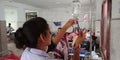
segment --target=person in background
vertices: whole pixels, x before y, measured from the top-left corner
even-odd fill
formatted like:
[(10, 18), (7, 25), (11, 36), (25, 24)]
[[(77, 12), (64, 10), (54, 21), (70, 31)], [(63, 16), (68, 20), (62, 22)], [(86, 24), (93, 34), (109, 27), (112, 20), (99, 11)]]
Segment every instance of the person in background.
[(67, 29), (71, 27), (73, 25), (65, 26), (70, 23), (68, 21), (63, 27), (59, 27), (57, 31), (57, 34), (52, 34), (51, 45), (47, 46), (49, 47), (47, 51), (47, 53), (53, 51), (51, 52), (55, 51), (58, 44), (62, 39), (65, 39), (65, 37)]
[[(27, 21), (23, 24), (23, 27), (19, 28), (15, 33), (15, 43), (17, 48), (21, 49), (25, 49), (21, 57), (21, 60), (55, 60), (52, 58), (46, 53), (49, 45), (51, 44), (51, 38), (50, 29), (48, 24), (44, 18), (40, 17), (35, 17), (37, 18), (33, 18)], [(57, 43), (61, 40), (58, 39), (61, 39), (61, 36), (62, 38), (64, 34), (67, 29), (71, 26), (75, 24), (76, 19), (69, 19), (69, 21), (64, 25), (59, 33), (59, 34), (56, 35), (55, 40), (54, 42)], [(75, 44), (74, 49), (74, 56), (73, 60), (77, 60), (81, 59), (79, 57), (79, 53), (80, 49), (79, 45), (82, 41), (84, 38), (84, 33), (82, 36), (80, 33)]]
[(8, 23), (7, 32), (7, 36), (11, 35), (14, 30), (11, 25), (11, 23)]
[(11, 27), (11, 23), (9, 23), (6, 29), (7, 29), (7, 32), (6, 33), (8, 42), (12, 41), (13, 39), (14, 41), (14, 31), (13, 33), (14, 30), (12, 26)]
[[(59, 33), (58, 31), (57, 34), (58, 35), (53, 35), (54, 37), (51, 41), (51, 45), (47, 46), (49, 47), (47, 52), (54, 51), (55, 50), (57, 45), (65, 35), (66, 32), (68, 28), (72, 27), (74, 25), (70, 25), (68, 21), (63, 27), (58, 28)], [(68, 24), (69, 24), (69, 26), (65, 26)], [(74, 23), (76, 23), (75, 21)], [(77, 19), (76, 18), (76, 20), (77, 20)]]
[(84, 48), (84, 50), (90, 51), (90, 45), (91, 39), (90, 30), (84, 29), (85, 34), (86, 32), (85, 37), (85, 41), (84, 39), (81, 45), (82, 48)]
[(97, 36), (95, 36), (95, 32), (93, 32), (91, 33), (92, 39), (92, 51), (96, 51), (96, 49), (98, 49), (97, 45), (99, 45), (95, 42), (97, 42), (96, 39), (97, 41)]
[[(55, 57), (56, 58), (60, 58), (61, 59), (68, 60), (68, 42), (66, 36), (68, 35), (67, 32), (66, 32), (63, 37), (62, 37), (57, 45), (55, 51), (55, 55), (54, 53)], [(59, 33), (62, 28), (60, 26), (57, 31), (57, 35)]]
[(59, 27), (57, 31), (57, 33), (58, 35), (58, 31), (59, 33), (62, 28), (60, 27)]

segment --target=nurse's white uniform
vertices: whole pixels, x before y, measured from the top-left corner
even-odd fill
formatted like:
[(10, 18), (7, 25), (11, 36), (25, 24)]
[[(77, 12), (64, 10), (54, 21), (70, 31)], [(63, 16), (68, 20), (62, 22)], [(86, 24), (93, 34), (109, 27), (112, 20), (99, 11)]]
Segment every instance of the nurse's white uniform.
[(45, 52), (47, 51), (44, 51), (32, 48), (26, 48), (23, 53), (21, 57), (21, 60), (59, 60), (57, 59), (53, 59)]

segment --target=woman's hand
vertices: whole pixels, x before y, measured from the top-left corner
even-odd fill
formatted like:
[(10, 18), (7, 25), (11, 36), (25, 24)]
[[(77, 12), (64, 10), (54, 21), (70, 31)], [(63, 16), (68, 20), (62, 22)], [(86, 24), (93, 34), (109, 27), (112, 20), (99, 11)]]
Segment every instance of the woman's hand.
[(82, 30), (81, 30), (78, 35), (77, 39), (75, 43), (75, 46), (78, 45), (76, 46), (80, 45), (85, 38), (86, 34), (85, 36), (86, 33), (84, 31), (84, 34)]
[(67, 29), (75, 24), (78, 19), (74, 18), (70, 18), (72, 19), (69, 19), (69, 21), (67, 21), (67, 23), (62, 27), (66, 27)]
[(79, 54), (80, 50), (80, 45), (85, 38), (85, 33), (84, 33), (81, 31), (80, 31), (76, 41), (75, 40), (74, 49), (74, 56), (73, 60), (80, 60)]
[(54, 43), (57, 44), (58, 44), (60, 40), (64, 35), (65, 34), (67, 29), (74, 25), (77, 20), (77, 19), (72, 18), (74, 19), (69, 19), (69, 21), (67, 21), (67, 22), (58, 33), (55, 37), (54, 39)]

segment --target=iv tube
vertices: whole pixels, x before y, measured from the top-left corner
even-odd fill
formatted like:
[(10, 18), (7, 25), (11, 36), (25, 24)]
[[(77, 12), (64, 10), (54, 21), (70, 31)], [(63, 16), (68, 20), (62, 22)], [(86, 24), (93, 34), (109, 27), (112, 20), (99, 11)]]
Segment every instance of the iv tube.
[(74, 27), (77, 27), (77, 31), (79, 32), (80, 28), (78, 21), (79, 19), (78, 18), (80, 13), (80, 4), (79, 0), (74, 0), (73, 3), (73, 13), (72, 14), (73, 18), (74, 18), (78, 19), (76, 22), (76, 26)]

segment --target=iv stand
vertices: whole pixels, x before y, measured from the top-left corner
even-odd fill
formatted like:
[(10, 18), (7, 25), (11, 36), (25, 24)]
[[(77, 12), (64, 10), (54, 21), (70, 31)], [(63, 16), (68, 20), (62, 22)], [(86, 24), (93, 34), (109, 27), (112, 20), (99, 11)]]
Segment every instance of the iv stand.
[[(92, 25), (93, 27), (92, 21), (93, 23), (92, 18), (92, 0), (90, 0), (90, 23), (89, 27), (91, 31), (93, 30)], [(92, 60), (92, 52), (91, 54), (92, 50), (92, 40), (90, 43), (90, 60)], [(92, 39), (92, 38), (91, 37), (91, 39)]]

